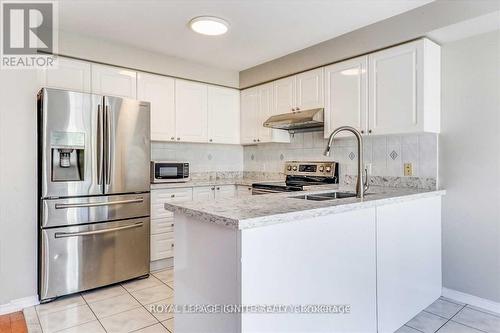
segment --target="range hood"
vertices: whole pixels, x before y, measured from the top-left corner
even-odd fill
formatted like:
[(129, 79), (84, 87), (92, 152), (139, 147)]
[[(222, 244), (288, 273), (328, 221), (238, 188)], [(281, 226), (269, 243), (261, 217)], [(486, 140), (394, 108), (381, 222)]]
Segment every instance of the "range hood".
[(301, 111), (295, 111), (288, 113), (276, 115), (272, 116), (265, 121), (263, 125), (265, 127), (290, 131), (292, 133), (302, 132), (319, 131), (324, 129), (324, 108), (317, 108)]

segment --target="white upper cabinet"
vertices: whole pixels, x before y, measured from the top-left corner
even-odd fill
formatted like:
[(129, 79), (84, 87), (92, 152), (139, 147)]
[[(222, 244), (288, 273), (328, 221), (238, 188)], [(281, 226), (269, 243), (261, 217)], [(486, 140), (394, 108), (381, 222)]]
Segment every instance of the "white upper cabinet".
[(323, 76), (324, 70), (322, 67), (317, 69), (308, 71), (296, 75), (296, 85), (295, 110), (303, 110), (323, 107), (324, 103), (324, 80)]
[(47, 87), (91, 93), (91, 64), (87, 62), (62, 57), (58, 57), (58, 67), (55, 69), (42, 69), (40, 72), (40, 82), (43, 87)]
[(207, 142), (208, 119), (207, 115), (208, 99), (208, 89), (206, 84), (176, 79), (175, 84), (176, 121), (176, 141), (201, 142)]
[(419, 132), (423, 131), (430, 132), (440, 132), (440, 47), (426, 38), (416, 41), (377, 52), (369, 55), (369, 131), (374, 134), (386, 134)]
[(259, 121), (260, 99), (260, 95), (258, 87), (254, 87), (241, 91), (240, 98), (240, 122), (241, 140), (241, 144), (249, 144), (256, 143), (257, 138), (259, 135), (259, 127), (258, 125)]
[(368, 110), (367, 69), (367, 56), (357, 58), (348, 60), (325, 67), (325, 127), (324, 134), (327, 138), (333, 130), (340, 126), (351, 126), (357, 129), (363, 133), (367, 132)]
[(280, 114), (284, 113), (291, 112), (295, 109), (295, 94), (296, 78), (297, 77), (294, 76), (281, 79), (273, 82), (274, 114)]
[(270, 116), (277, 113), (274, 107), (274, 83), (269, 83), (241, 91), (241, 144), (252, 144), (268, 142), (290, 142), (290, 136), (287, 131), (267, 128), (262, 125)]
[(236, 144), (240, 144), (240, 90), (208, 85), (208, 141), (215, 143)]
[(136, 78), (137, 72), (117, 67), (94, 64), (92, 64), (92, 92), (96, 94), (109, 95), (128, 98), (136, 99)]
[(151, 103), (151, 140), (162, 141), (170, 141), (175, 140), (176, 136), (175, 119), (175, 79), (163, 76), (144, 73), (138, 73), (137, 82), (137, 98), (143, 101), (147, 101)]

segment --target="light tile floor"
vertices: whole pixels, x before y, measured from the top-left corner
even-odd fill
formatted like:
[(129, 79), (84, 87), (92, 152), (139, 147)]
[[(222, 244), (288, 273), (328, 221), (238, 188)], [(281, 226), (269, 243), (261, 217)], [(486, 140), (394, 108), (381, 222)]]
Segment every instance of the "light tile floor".
[[(61, 298), (53, 302), (24, 309), (24, 313), (29, 332), (44, 333), (58, 332), (63, 333), (103, 333), (126, 332), (149, 333), (173, 333), (174, 320), (172, 314), (154, 312), (152, 307), (156, 304), (171, 304), (173, 300), (173, 270), (164, 270), (159, 272), (155, 272), (147, 279), (137, 280), (76, 295)], [(395, 332), (398, 333), (500, 333), (500, 315), (449, 299), (441, 297)]]

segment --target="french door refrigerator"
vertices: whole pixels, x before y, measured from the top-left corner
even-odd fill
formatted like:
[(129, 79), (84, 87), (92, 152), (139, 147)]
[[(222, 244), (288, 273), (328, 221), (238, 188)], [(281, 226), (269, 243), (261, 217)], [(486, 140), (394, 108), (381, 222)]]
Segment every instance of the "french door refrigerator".
[(45, 88), (39, 92), (37, 97), (38, 119), (38, 194), (39, 204), (38, 229), (39, 249), (38, 282), (39, 298), (43, 303), (56, 297), (99, 287), (149, 274), (150, 248), (150, 177), (149, 173), (150, 155), (150, 103), (128, 99)]

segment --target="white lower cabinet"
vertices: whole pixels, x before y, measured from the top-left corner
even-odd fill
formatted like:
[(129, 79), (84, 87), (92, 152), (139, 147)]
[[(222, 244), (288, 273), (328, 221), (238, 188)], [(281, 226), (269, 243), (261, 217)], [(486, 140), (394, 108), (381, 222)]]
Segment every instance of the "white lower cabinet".
[[(184, 188), (155, 189), (151, 191), (151, 261), (159, 260), (174, 257), (174, 228), (175, 222), (173, 213), (164, 209), (164, 204), (168, 202), (206, 201), (211, 201), (215, 199), (228, 199), (236, 197), (237, 193), (236, 185), (214, 185), (210, 186), (200, 186)], [(247, 192), (251, 193), (251, 188), (245, 186)]]
[(164, 209), (164, 204), (168, 202), (180, 202), (191, 201), (193, 197), (193, 188), (173, 188), (171, 189), (160, 189), (151, 191), (151, 239), (150, 244), (151, 248), (151, 261), (153, 261), (173, 257), (174, 251), (174, 235), (173, 231), (174, 225), (174, 218), (173, 213)]
[(242, 197), (251, 196), (252, 194), (252, 188), (251, 186), (237, 185), (236, 189), (237, 195), (237, 197)]

